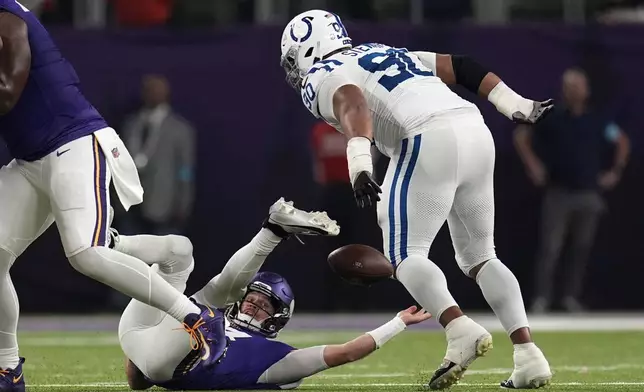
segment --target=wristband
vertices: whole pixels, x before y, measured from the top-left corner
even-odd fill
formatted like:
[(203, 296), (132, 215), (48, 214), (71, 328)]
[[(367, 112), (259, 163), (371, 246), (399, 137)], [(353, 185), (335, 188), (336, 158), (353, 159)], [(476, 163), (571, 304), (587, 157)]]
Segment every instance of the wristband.
[(371, 140), (366, 137), (354, 137), (349, 139), (347, 147), (347, 156), (348, 166), (351, 184), (354, 184), (356, 177), (360, 172), (365, 171), (372, 175), (373, 171), (373, 163), (371, 153)]
[(373, 338), (376, 344), (376, 348), (378, 349), (388, 341), (401, 332), (406, 329), (406, 325), (400, 317), (396, 316), (391, 320), (383, 325), (367, 333), (369, 335)]
[(533, 110), (533, 102), (524, 98), (515, 92), (503, 82), (500, 82), (491, 90), (488, 96), (488, 100), (497, 108), (497, 110), (503, 114), (511, 120), (513, 119), (513, 115), (516, 111), (523, 113), (527, 118)]

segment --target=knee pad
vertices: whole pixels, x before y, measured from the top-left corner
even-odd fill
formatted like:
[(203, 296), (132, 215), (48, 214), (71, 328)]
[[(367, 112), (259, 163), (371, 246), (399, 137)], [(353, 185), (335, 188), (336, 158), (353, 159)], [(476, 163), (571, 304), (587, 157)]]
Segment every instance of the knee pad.
[(171, 266), (173, 271), (180, 272), (185, 271), (189, 273), (194, 269), (194, 260), (192, 256), (193, 252), (193, 246), (191, 242), (187, 237), (176, 235), (168, 235), (164, 237), (167, 239), (168, 252), (172, 256), (171, 260), (172, 262)]
[(184, 256), (188, 257), (192, 255), (193, 250), (193, 246), (190, 240), (186, 237), (178, 235), (169, 235), (165, 236), (168, 241), (170, 253), (177, 256)]

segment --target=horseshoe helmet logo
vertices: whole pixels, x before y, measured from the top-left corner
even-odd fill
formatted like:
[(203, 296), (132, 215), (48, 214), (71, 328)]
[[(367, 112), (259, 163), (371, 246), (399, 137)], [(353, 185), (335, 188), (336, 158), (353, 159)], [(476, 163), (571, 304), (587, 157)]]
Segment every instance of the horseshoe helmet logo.
[(290, 33), (291, 39), (296, 42), (302, 43), (309, 39), (313, 31), (311, 20), (314, 18), (310, 16), (306, 16), (301, 19), (307, 26), (307, 31), (304, 35), (304, 36), (300, 38), (296, 37), (294, 30), (294, 25), (291, 26)]

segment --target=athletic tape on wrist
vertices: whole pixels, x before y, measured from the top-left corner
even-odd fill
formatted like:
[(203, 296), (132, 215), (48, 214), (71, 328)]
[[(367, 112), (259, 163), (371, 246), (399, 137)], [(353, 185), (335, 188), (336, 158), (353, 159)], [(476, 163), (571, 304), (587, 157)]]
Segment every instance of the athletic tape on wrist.
[(393, 319), (381, 326), (371, 331), (367, 332), (374, 340), (378, 349), (388, 341), (401, 332), (406, 329), (406, 324), (398, 317), (394, 317)]

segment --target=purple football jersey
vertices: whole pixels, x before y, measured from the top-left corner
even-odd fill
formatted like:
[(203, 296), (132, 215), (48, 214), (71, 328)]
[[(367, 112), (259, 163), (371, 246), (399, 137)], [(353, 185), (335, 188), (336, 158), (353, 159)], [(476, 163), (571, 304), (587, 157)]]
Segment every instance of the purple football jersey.
[(256, 383), (260, 376), (269, 368), (295, 349), (287, 344), (266, 338), (261, 335), (228, 327), (225, 334), (229, 340), (229, 345), (226, 355), (220, 363), (211, 369), (204, 369), (200, 364), (183, 377), (164, 383), (156, 384), (162, 387), (177, 390), (230, 390), (239, 389), (243, 390), (262, 389), (280, 389), (279, 385), (263, 384)]
[(79, 88), (79, 79), (72, 65), (63, 57), (47, 31), (35, 16), (16, 0), (0, 0), (0, 11), (12, 13), (23, 20), (27, 25), (32, 59), (28, 81), (16, 105), (8, 114), (0, 116), (0, 133), (14, 158), (32, 161), (40, 159), (69, 142), (92, 133), (108, 126), (99, 113), (82, 94)]

